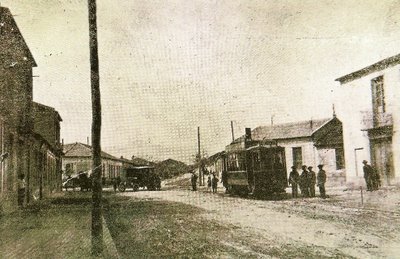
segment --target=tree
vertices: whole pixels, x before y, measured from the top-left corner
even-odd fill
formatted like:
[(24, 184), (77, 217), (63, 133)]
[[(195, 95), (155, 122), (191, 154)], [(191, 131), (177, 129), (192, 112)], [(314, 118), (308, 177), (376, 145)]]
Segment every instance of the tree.
[(99, 71), (98, 50), (97, 35), (96, 0), (88, 0), (89, 16), (90, 65), (91, 73), (91, 86), (92, 108), (92, 171), (93, 169), (92, 196), (92, 254), (95, 256), (101, 255), (103, 251), (102, 206), (102, 197), (101, 168), (101, 148), (100, 144), (101, 136), (101, 101), (100, 94)]

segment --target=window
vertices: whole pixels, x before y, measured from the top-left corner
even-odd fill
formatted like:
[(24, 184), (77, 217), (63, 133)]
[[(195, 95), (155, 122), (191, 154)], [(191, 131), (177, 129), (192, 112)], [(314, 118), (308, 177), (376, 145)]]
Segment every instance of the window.
[(301, 168), (302, 164), (303, 164), (302, 159), (302, 148), (300, 147), (294, 147), (292, 148), (293, 158), (293, 165), (297, 167), (297, 168)]
[(373, 108), (374, 114), (379, 113), (384, 113), (385, 111), (385, 105), (384, 86), (384, 79), (382, 75), (378, 77), (371, 80), (372, 93), (373, 103)]
[(228, 170), (231, 171), (237, 171), (246, 170), (245, 159), (246, 159), (245, 154), (246, 153), (237, 153), (239, 154), (232, 153), (234, 154), (229, 154), (228, 159)]
[(336, 165), (336, 170), (344, 169), (345, 167), (344, 151), (343, 148), (337, 148), (335, 149)]
[(71, 163), (67, 163), (65, 166), (65, 170), (67, 175), (71, 175), (73, 172), (73, 164)]

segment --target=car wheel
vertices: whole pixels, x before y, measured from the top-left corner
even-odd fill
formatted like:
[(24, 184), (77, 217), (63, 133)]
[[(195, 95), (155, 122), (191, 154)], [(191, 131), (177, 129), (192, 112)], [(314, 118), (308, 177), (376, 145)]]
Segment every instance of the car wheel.
[(138, 184), (134, 184), (133, 187), (133, 191), (136, 192), (139, 190), (139, 185)]
[(120, 192), (124, 192), (126, 189), (126, 187), (124, 183), (120, 183), (119, 187), (118, 185), (118, 189)]

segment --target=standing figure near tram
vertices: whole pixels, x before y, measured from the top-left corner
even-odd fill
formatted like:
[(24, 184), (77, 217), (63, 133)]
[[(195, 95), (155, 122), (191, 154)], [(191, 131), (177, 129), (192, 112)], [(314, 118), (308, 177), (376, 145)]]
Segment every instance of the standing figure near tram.
[(303, 165), (302, 168), (302, 172), (300, 176), (300, 187), (301, 193), (303, 197), (309, 197), (309, 185), (310, 179), (309, 174), (307, 170), (307, 166), (305, 165)]
[(197, 181), (198, 177), (195, 172), (196, 171), (192, 171), (191, 181), (192, 189), (193, 191), (197, 191)]
[(219, 181), (218, 177), (216, 177), (215, 173), (213, 173), (213, 177), (211, 181), (212, 185), (212, 191), (213, 193), (217, 193), (218, 181)]
[(318, 166), (319, 170), (317, 176), (317, 184), (319, 188), (321, 198), (326, 198), (325, 184), (326, 182), (326, 173), (323, 169), (323, 165), (321, 164), (319, 165)]
[(309, 191), (310, 197), (315, 197), (315, 193), (316, 177), (316, 173), (311, 169), (314, 167), (310, 166), (308, 167), (309, 173)]
[(298, 188), (300, 177), (298, 172), (297, 171), (296, 166), (292, 166), (292, 171), (290, 172), (288, 182), (290, 186), (291, 184), (292, 190), (292, 196), (293, 198), (297, 198), (298, 196)]
[(371, 191), (373, 190), (374, 174), (374, 170), (372, 166), (368, 164), (368, 161), (364, 160), (361, 162), (364, 164), (363, 169), (365, 181), (366, 181), (367, 191)]
[(221, 181), (225, 189), (225, 193), (229, 192), (228, 191), (228, 182), (227, 171), (225, 170), (222, 171)]
[(212, 179), (211, 181), (211, 177), (209, 174), (207, 181), (207, 192), (210, 191), (211, 191), (211, 185)]

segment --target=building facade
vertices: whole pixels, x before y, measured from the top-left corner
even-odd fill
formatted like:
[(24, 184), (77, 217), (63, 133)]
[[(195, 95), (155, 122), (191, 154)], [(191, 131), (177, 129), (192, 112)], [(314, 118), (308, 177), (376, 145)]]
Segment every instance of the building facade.
[[(36, 114), (33, 108), (32, 92), (33, 92), (32, 70), (36, 65), (35, 61), (17, 26), (9, 9), (4, 7), (0, 7), (0, 51), (0, 150), (1, 158), (0, 173), (0, 202), (1, 209), (8, 211), (17, 208), (17, 194), (18, 188), (17, 179), (23, 177), (25, 182), (25, 192), (23, 203), (27, 203), (40, 198), (56, 189), (60, 182), (57, 183), (56, 170), (57, 172), (56, 159), (60, 156), (55, 147), (56, 143), (50, 143), (41, 134), (55, 125), (44, 125), (35, 133), (35, 119)], [(53, 129), (59, 132), (59, 121), (57, 127)]]
[(335, 104), (338, 114), (343, 120), (343, 130), (346, 164), (348, 175), (348, 180), (359, 184), (363, 184), (363, 166), (362, 161), (367, 160), (376, 168), (380, 175), (382, 185), (389, 185), (398, 183), (400, 179), (398, 171), (400, 167), (400, 137), (398, 129), (400, 122), (400, 104), (398, 100), (400, 94), (398, 88), (400, 81), (399, 75), (400, 67), (400, 55), (396, 55), (339, 78), (335, 80), (340, 82), (340, 86), (335, 90)]
[[(65, 175), (69, 176), (83, 172), (89, 172), (91, 175), (92, 165), (92, 147), (89, 145), (77, 142), (76, 143), (68, 144), (64, 145), (63, 149), (62, 166), (62, 170)], [(135, 163), (124, 158), (123, 157), (119, 158), (113, 156), (107, 153), (102, 151), (101, 153), (102, 159), (102, 174), (103, 184), (109, 184), (113, 178), (121, 176), (122, 170), (131, 167), (135, 165)]]

